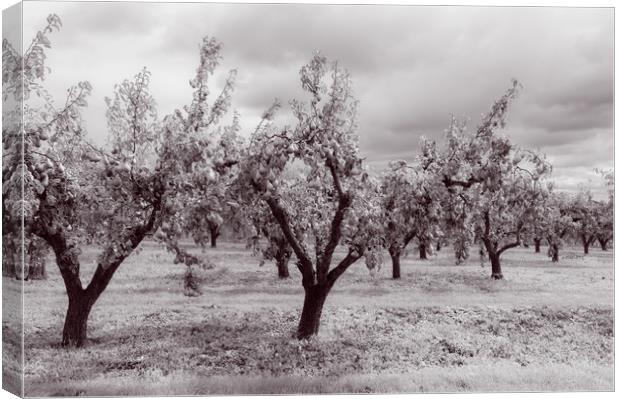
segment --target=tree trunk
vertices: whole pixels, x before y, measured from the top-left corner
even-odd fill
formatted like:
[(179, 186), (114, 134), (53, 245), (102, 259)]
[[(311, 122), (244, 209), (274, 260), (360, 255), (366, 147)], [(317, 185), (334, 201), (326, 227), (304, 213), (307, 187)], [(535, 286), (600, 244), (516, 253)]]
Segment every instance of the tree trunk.
[(280, 279), (284, 279), (289, 278), (289, 271), (288, 267), (289, 257), (283, 256), (276, 258), (276, 263), (278, 271), (278, 276)]
[(552, 261), (552, 262), (557, 263), (559, 260), (559, 246), (556, 244), (552, 244), (550, 247), (550, 253)]
[(401, 255), (399, 250), (394, 248), (390, 248), (389, 252), (392, 260), (392, 278), (395, 279), (400, 279), (401, 277), (400, 256)]
[(303, 308), (297, 332), (297, 338), (300, 339), (308, 338), (314, 335), (318, 334), (322, 311), (329, 289), (328, 285), (320, 285), (318, 284), (305, 288), (305, 296)]
[(107, 286), (120, 265), (142, 241), (147, 234), (153, 229), (161, 204), (160, 198), (158, 196), (153, 204), (153, 208), (145, 223), (136, 225), (125, 232), (119, 241), (129, 243), (130, 247), (119, 255), (115, 247), (110, 245), (100, 254), (97, 266), (86, 289), (81, 286), (79, 253), (74, 242), (70, 242), (67, 238), (66, 232), (61, 229), (47, 229), (51, 223), (46, 223), (45, 219), (53, 220), (51, 216), (42, 213), (42, 222), (38, 223), (38, 228), (35, 233), (49, 245), (55, 254), (56, 262), (63, 280), (69, 301), (63, 332), (62, 345), (79, 347), (84, 345), (87, 335), (87, 321), (91, 308)]
[(424, 243), (420, 243), (419, 248), (419, 258), (423, 260), (426, 260), (427, 258), (426, 244)]
[(584, 254), (589, 254), (589, 248), (590, 242), (585, 235), (582, 236), (582, 240), (583, 246)]
[(598, 240), (602, 251), (607, 251), (607, 246), (608, 240), (602, 239), (599, 238)]
[(217, 244), (217, 239), (220, 235), (220, 228), (221, 226), (217, 224), (209, 222), (208, 224), (210, 233), (210, 240), (211, 248), (216, 248)]
[(88, 297), (84, 291), (77, 294), (73, 294), (70, 298), (63, 331), (62, 345), (69, 347), (81, 347), (85, 344), (87, 336), (87, 322), (91, 308), (94, 302)]
[(535, 249), (535, 253), (540, 253), (541, 238), (534, 238)]
[(441, 243), (438, 241), (436, 245), (436, 250), (438, 253), (441, 249)]
[(491, 277), (496, 280), (504, 279), (503, 278), (503, 276), (501, 268), (500, 257), (497, 253), (493, 252), (489, 252), (489, 258), (491, 262), (492, 272), (492, 273)]

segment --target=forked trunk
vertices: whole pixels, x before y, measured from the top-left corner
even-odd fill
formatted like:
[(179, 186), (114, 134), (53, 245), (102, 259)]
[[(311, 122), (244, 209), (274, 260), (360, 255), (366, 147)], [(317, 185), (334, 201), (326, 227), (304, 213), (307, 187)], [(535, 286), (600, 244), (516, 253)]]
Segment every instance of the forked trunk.
[(90, 311), (93, 303), (92, 302), (83, 291), (69, 299), (69, 304), (65, 320), (63, 331), (62, 345), (68, 347), (81, 347), (85, 344), (87, 336), (87, 323)]
[(607, 246), (608, 240), (599, 238), (598, 240), (602, 251), (607, 251)]
[(540, 253), (541, 238), (534, 238), (535, 249), (535, 253)]
[(297, 338), (300, 339), (308, 338), (319, 333), (320, 322), (322, 311), (327, 295), (329, 291), (329, 287), (325, 285), (316, 285), (305, 288), (305, 296), (303, 308), (297, 332)]
[(84, 345), (87, 337), (87, 321), (92, 307), (109, 283), (119, 266), (153, 228), (161, 204), (158, 198), (149, 217), (145, 224), (139, 225), (131, 229), (121, 242), (127, 242), (131, 244), (129, 250), (119, 256), (115, 248), (110, 246), (105, 249), (86, 289), (82, 287), (80, 276), (80, 263), (78, 257), (79, 252), (73, 243), (69, 243), (64, 231), (58, 229), (50, 230), (42, 228), (36, 232), (52, 249), (56, 257), (57, 264), (64, 282), (69, 302), (63, 330), (62, 346), (80, 347)]
[(389, 251), (391, 257), (392, 263), (392, 277), (393, 279), (397, 279), (401, 278), (400, 252), (399, 250), (394, 248), (390, 248)]

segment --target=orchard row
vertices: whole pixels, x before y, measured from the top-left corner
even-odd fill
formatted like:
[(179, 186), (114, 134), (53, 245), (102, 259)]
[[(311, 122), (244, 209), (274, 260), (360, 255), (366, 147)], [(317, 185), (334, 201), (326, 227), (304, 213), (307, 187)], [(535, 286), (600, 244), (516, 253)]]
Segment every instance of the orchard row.
[[(179, 241), (189, 235), (199, 246), (214, 245), (224, 223), (243, 236), (264, 259), (275, 260), (282, 276), (287, 276), (290, 258), (301, 273), (305, 296), (297, 333), (300, 339), (318, 334), (323, 303), (337, 280), (352, 264), (364, 262), (371, 269), (379, 266), (385, 249), (391, 256), (394, 278), (400, 277), (400, 257), (413, 239), (423, 248), (450, 243), (458, 263), (467, 258), (471, 247), (477, 244), (491, 263), (491, 278), (502, 279), (501, 256), (506, 250), (529, 243), (548, 242), (552, 259), (557, 262), (563, 241), (572, 235), (582, 238), (585, 252), (595, 238), (605, 247), (613, 233), (613, 194), (605, 201), (595, 201), (587, 191), (571, 198), (555, 191), (550, 180), (551, 166), (542, 154), (516, 146), (501, 133), (509, 107), (521, 88), (515, 80), (474, 129), (453, 118), (442, 141), (422, 140), (421, 149), (411, 148), (411, 162), (395, 161), (379, 176), (370, 175), (358, 148), (355, 100), (346, 68), (318, 54), (300, 69), (300, 83), (308, 98), (289, 100), (294, 123), (280, 127), (274, 120), (282, 105), (277, 101), (270, 105), (248, 139), (241, 132), (239, 117), (231, 108), (236, 72), (231, 70), (222, 89), (214, 93), (208, 87), (220, 60), (221, 44), (209, 37), (202, 40), (196, 74), (190, 82), (193, 93), (188, 104), (161, 118), (149, 89), (152, 74), (146, 69), (116, 85), (112, 96), (106, 99), (109, 137), (106, 146), (96, 146), (88, 141), (81, 117), (92, 89), (87, 81), (70, 88), (63, 106), (58, 108), (45, 89), (44, 79), (49, 71), (45, 63), (52, 31), (61, 27), (59, 18), (52, 14), (24, 54), (17, 53), (8, 42), (3, 41), (3, 235), (21, 240), (23, 222), (25, 243), (40, 240), (53, 251), (69, 300), (62, 341), (65, 346), (82, 346), (86, 339), (88, 314), (118, 269), (146, 237), (152, 236), (187, 267), (186, 288), (189, 293), (197, 290), (191, 272), (197, 267), (209, 267), (209, 259), (189, 252)], [(101, 248), (95, 272), (85, 287), (80, 278), (80, 247), (97, 243)], [(22, 252), (13, 248), (14, 263), (23, 263)], [(613, 185), (613, 172), (604, 175)]]

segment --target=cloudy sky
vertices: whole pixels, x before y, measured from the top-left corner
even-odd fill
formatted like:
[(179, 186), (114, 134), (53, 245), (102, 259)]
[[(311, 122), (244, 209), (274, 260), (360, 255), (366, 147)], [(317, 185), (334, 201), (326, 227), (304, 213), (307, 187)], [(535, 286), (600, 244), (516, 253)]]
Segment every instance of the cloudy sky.
[(300, 95), (298, 70), (318, 50), (347, 67), (352, 75), (355, 94), (360, 101), (359, 112), (360, 147), (373, 169), (380, 170), (393, 158), (411, 159), (416, 154), (421, 136), (441, 138), (452, 114), (470, 118), (472, 127), (509, 86), (511, 78), (517, 78), (524, 87), (511, 112), (506, 133), (519, 145), (543, 150), (554, 165), (554, 177), (560, 190), (573, 190), (590, 179), (592, 188), (600, 190), (600, 181), (592, 168), (613, 168), (613, 10), (609, 8), (524, 8), (482, 7), (273, 5), (126, 3), (78, 3), (26, 2), (24, 8), (24, 38), (26, 42), (44, 23), (48, 13), (57, 13), (64, 23), (61, 31), (52, 35), (53, 47), (47, 62), (52, 71), (47, 83), (60, 103), (67, 87), (79, 80), (89, 80), (95, 88), (85, 117), (92, 139), (103, 143), (106, 133), (104, 96), (111, 96), (114, 84), (137, 73), (145, 65), (153, 72), (152, 89), (162, 116), (191, 101), (188, 79), (192, 78), (197, 64), (199, 43), (205, 35), (213, 36), (223, 43), (223, 61), (215, 83), (221, 84), (228, 69), (238, 68), (238, 80), (232, 105), (241, 113), (244, 132), (251, 132), (263, 110), (277, 97), (285, 101)]

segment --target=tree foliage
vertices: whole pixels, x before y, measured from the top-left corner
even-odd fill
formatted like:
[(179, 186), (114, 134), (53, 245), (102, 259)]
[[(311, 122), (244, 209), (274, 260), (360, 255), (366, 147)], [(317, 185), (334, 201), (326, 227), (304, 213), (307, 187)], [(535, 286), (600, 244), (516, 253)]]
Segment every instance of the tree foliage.
[(423, 169), (431, 171), (435, 177), (435, 184), (444, 186), (447, 202), (444, 206), (446, 218), (445, 223), (453, 237), (457, 260), (467, 258), (469, 247), (476, 242), (480, 243), (489, 256), (492, 266), (492, 278), (502, 279), (500, 256), (504, 251), (520, 245), (525, 238), (532, 235), (527, 222), (533, 215), (533, 204), (541, 198), (542, 181), (551, 171), (550, 165), (543, 156), (531, 151), (521, 149), (512, 144), (508, 138), (497, 132), (505, 126), (509, 104), (518, 94), (519, 84), (513, 80), (513, 85), (492, 106), (475, 131), (469, 133), (466, 123), (453, 118), (443, 147), (439, 148), (434, 141), (426, 141), (423, 146), (421, 161)]
[[(351, 93), (349, 73), (335, 62), (329, 62), (324, 56), (316, 55), (309, 63), (301, 68), (300, 75), (302, 88), (310, 97), (310, 104), (296, 100), (291, 100), (291, 108), (297, 121), (294, 127), (277, 128), (268, 122), (278, 107), (277, 103), (267, 111), (251, 139), (248, 155), (244, 160), (240, 178), (269, 208), (296, 256), (296, 265), (302, 276), (302, 283), (306, 291), (306, 299), (297, 335), (302, 338), (317, 333), (322, 306), (329, 291), (340, 275), (359, 259), (366, 256), (367, 265), (372, 268), (378, 266), (378, 259), (372, 250), (380, 246), (375, 233), (378, 229), (377, 217), (380, 213), (378, 188), (364, 171), (358, 149), (355, 119), (356, 103)], [(282, 176), (286, 166), (295, 162), (305, 165), (304, 174), (297, 185), (283, 192)], [(346, 255), (332, 267), (335, 250), (341, 244), (346, 250)]]
[[(196, 186), (213, 181), (219, 169), (226, 167), (226, 161), (214, 157), (213, 144), (219, 123), (229, 107), (234, 71), (220, 94), (209, 107), (207, 83), (219, 61), (220, 45), (212, 39), (203, 40), (196, 76), (191, 82), (194, 93), (191, 105), (159, 121), (155, 101), (149, 91), (150, 73), (145, 68), (131, 80), (126, 80), (115, 87), (114, 96), (106, 100), (110, 140), (109, 147), (100, 148), (90, 144), (86, 138), (80, 114), (91, 91), (91, 85), (83, 81), (70, 89), (63, 107), (57, 108), (41, 84), (46, 72), (44, 47), (49, 47), (48, 35), (54, 27), (60, 26), (58, 17), (51, 16), (45, 29), (38, 33), (29, 51), (24, 55), (23, 70), (9, 64), (21, 61), (5, 41), (2, 48), (7, 72), (3, 71), (5, 95), (21, 96), (18, 90), (38, 95), (35, 105), (24, 104), (24, 126), (20, 126), (19, 109), (11, 117), (10, 130), (3, 134), (4, 155), (3, 168), (3, 206), (8, 224), (17, 225), (23, 220), (26, 232), (41, 237), (53, 249), (69, 298), (69, 307), (63, 333), (63, 344), (81, 346), (86, 338), (86, 323), (90, 310), (120, 265), (138, 246), (147, 235), (162, 227), (165, 245), (189, 266), (201, 262), (183, 251), (178, 244), (178, 234), (181, 230), (183, 210), (202, 192)], [(102, 249), (97, 259), (97, 267), (88, 285), (83, 288), (80, 276), (80, 246), (86, 239), (98, 243)], [(98, 228), (91, 228), (94, 219), (99, 219)], [(14, 79), (22, 79), (24, 84), (14, 83)]]
[(418, 165), (411, 166), (404, 161), (391, 162), (381, 179), (382, 208), (383, 212), (381, 220), (384, 231), (385, 245), (392, 259), (393, 273), (393, 278), (400, 278), (400, 258), (409, 243), (416, 238), (424, 245), (428, 245), (431, 240), (439, 237), (442, 233), (440, 223), (440, 198), (441, 192), (437, 191), (430, 175)]

